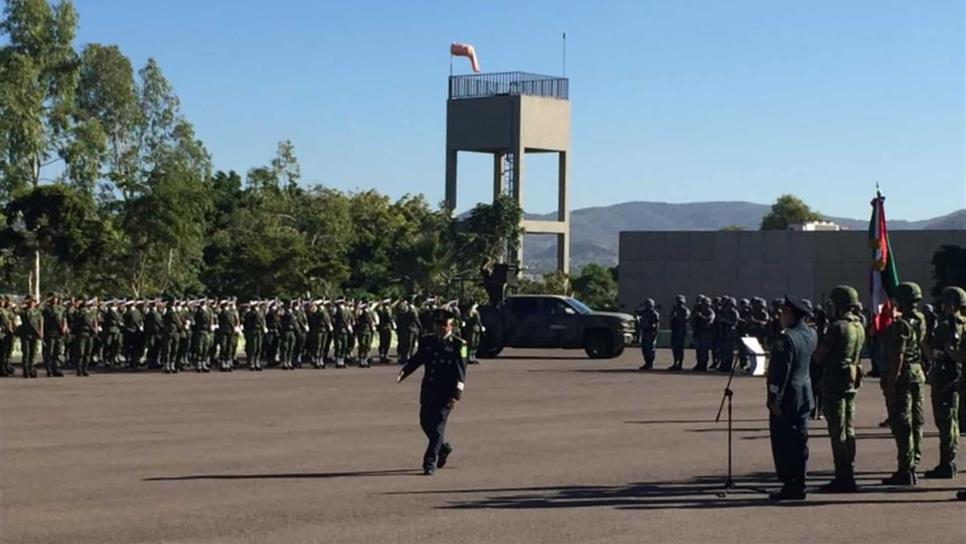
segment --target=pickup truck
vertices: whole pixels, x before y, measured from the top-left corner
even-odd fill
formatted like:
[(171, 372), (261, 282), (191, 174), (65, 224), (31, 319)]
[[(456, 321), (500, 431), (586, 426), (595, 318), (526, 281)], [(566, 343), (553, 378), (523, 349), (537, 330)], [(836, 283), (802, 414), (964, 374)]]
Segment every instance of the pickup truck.
[(485, 328), (478, 353), (480, 357), (492, 358), (497, 356), (505, 347), (583, 349), (590, 358), (598, 359), (618, 357), (634, 339), (636, 328), (636, 319), (629, 314), (593, 311), (575, 298), (555, 295), (513, 295), (508, 297), (498, 306), (485, 306), (480, 308), (481, 317)]

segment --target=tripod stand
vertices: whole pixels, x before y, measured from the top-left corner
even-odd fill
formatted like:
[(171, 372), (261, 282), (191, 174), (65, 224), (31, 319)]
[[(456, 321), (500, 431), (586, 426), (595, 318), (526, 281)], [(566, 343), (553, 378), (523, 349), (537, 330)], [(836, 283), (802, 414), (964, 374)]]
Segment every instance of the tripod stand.
[(727, 441), (727, 477), (723, 487), (725, 491), (737, 489), (733, 477), (733, 400), (734, 392), (731, 388), (737, 365), (732, 363), (727, 384), (724, 390), (720, 405), (715, 419), (715, 423), (719, 423), (726, 401), (727, 403), (727, 416), (728, 420)]

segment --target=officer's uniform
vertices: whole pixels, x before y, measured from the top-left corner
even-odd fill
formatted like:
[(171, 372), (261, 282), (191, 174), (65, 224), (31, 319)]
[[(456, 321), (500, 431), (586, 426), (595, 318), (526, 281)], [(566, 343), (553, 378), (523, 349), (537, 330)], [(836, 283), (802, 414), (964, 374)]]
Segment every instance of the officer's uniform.
[(5, 376), (12, 376), (14, 372), (11, 362), (11, 357), (16, 336), (15, 316), (13, 311), (8, 308), (9, 302), (4, 298), (2, 307), (0, 307), (0, 375)]
[(389, 353), (392, 337), (392, 333), (395, 328), (395, 323), (391, 305), (389, 300), (384, 300), (380, 306), (377, 313), (378, 319), (378, 328), (379, 338), (378, 351), (380, 362), (384, 363), (389, 363)]
[(71, 333), (73, 340), (74, 358), (76, 362), (76, 372), (78, 376), (89, 376), (88, 369), (92, 363), (94, 342), (99, 327), (98, 316), (98, 311), (88, 302), (74, 313), (74, 318), (71, 324)]
[(467, 348), (463, 340), (453, 333), (444, 338), (434, 335), (424, 336), (420, 341), (419, 351), (401, 368), (399, 379), (403, 379), (421, 366), (425, 366), (420, 395), (420, 424), (429, 441), (424, 455), (423, 466), (425, 472), (430, 475), (437, 466), (443, 467), (452, 448), (445, 440), (445, 428), (451, 409), (449, 405), (450, 399), (460, 400), (463, 391), (466, 373), (466, 364)]
[[(808, 442), (808, 424), (813, 400), (809, 375), (809, 365), (817, 343), (815, 332), (802, 320), (784, 331), (771, 346), (772, 358), (768, 368), (767, 383), (768, 390), (767, 401), (769, 406), (779, 406), (781, 414), (770, 413), (769, 426), (772, 452), (778, 478), (783, 484), (783, 492), (772, 498), (804, 498), (807, 462), (809, 457)], [(807, 313), (810, 308), (801, 301), (789, 300), (788, 304), (802, 313)]]
[(24, 378), (36, 378), (37, 374), (34, 365), (37, 356), (39, 351), (40, 342), (43, 337), (43, 317), (41, 312), (37, 307), (24, 309), (21, 313), (21, 320), (20, 337), (23, 368), (22, 369)]
[(397, 331), (398, 336), (397, 341), (397, 356), (400, 364), (405, 364), (413, 353), (414, 344), (419, 335), (420, 327), (419, 317), (413, 307), (404, 303), (401, 307), (396, 317)]

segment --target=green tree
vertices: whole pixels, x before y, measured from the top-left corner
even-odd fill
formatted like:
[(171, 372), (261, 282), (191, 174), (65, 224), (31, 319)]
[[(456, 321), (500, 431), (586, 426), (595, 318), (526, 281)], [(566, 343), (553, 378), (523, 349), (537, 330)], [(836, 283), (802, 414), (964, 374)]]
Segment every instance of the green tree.
[[(39, 187), (46, 170), (62, 159), (70, 134), (70, 117), (77, 74), (77, 56), (72, 46), (77, 24), (77, 14), (68, 0), (52, 5), (45, 0), (7, 0), (0, 23), (0, 37), (6, 37), (6, 44), (0, 47), (0, 129), (4, 134), (0, 141), (0, 200), (6, 203), (23, 189)], [(36, 297), (40, 295), (40, 253), (34, 253), (28, 288)]]
[(6, 227), (0, 230), (0, 248), (7, 250), (17, 257), (26, 257), (38, 254), (47, 255), (70, 267), (80, 268), (98, 260), (105, 254), (110, 240), (109, 229), (99, 218), (94, 201), (70, 187), (60, 184), (48, 184), (26, 191), (5, 206)]
[(790, 194), (786, 194), (779, 197), (772, 206), (770, 212), (763, 217), (761, 224), (761, 230), (787, 230), (789, 225), (821, 220), (821, 216), (800, 199)]
[(740, 225), (729, 225), (719, 229), (720, 231), (729, 232), (742, 231), (746, 230), (744, 226)]
[(593, 309), (613, 311), (617, 307), (617, 292), (616, 269), (608, 269), (593, 262), (584, 266), (580, 273), (572, 280), (574, 295)]
[(477, 267), (487, 261), (502, 261), (506, 259), (515, 264), (523, 234), (523, 230), (520, 226), (523, 214), (522, 210), (513, 198), (505, 195), (499, 195), (492, 204), (481, 203), (474, 207), (459, 224), (459, 230), (457, 235), (459, 252), (471, 266)]

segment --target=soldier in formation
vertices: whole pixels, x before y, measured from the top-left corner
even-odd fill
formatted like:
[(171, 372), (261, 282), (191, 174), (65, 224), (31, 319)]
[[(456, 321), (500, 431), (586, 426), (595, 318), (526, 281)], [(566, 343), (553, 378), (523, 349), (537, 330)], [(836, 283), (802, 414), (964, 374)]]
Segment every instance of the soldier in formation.
[(644, 370), (653, 369), (654, 362), (656, 357), (656, 345), (660, 322), (660, 315), (653, 299), (647, 298), (635, 312), (638, 321), (639, 331), (639, 338), (644, 362), (639, 369)]

